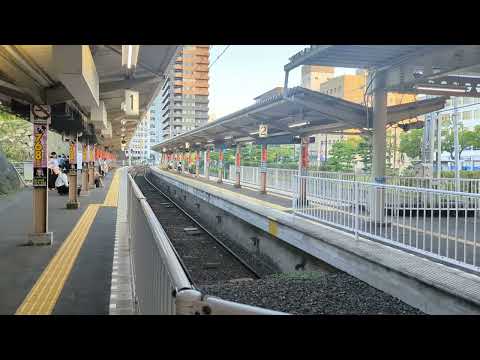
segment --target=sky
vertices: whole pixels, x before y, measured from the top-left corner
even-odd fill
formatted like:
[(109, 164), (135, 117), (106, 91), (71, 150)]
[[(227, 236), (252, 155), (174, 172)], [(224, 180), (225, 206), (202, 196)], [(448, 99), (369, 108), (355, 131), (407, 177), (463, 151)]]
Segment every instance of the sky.
[[(210, 115), (219, 118), (241, 109), (254, 103), (253, 98), (278, 86), (283, 86), (284, 80), (284, 65), (288, 63), (290, 57), (309, 46), (307, 45), (231, 45), (219, 59), (214, 63), (215, 59), (226, 49), (227, 45), (211, 45), (210, 55), (209, 106)], [(301, 68), (299, 67), (290, 72), (288, 87), (299, 86), (301, 82)], [(335, 74), (339, 75), (347, 73), (354, 73), (355, 70), (337, 68)]]

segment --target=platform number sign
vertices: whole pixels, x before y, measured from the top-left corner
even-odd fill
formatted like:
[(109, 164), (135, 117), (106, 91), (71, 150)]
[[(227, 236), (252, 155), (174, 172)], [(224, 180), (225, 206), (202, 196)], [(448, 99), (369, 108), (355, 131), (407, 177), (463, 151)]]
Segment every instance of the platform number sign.
[(262, 138), (267, 137), (268, 135), (268, 126), (265, 124), (261, 124), (259, 127), (259, 137)]
[(47, 144), (48, 130), (51, 119), (51, 110), (50, 106), (44, 105), (32, 105), (30, 109), (30, 118), (33, 125), (34, 140), (33, 173), (33, 187), (47, 187), (48, 178), (47, 171), (47, 159), (48, 161)]
[(139, 92), (137, 91), (129, 90), (125, 90), (125, 108), (124, 108), (126, 116), (138, 116), (139, 114)]

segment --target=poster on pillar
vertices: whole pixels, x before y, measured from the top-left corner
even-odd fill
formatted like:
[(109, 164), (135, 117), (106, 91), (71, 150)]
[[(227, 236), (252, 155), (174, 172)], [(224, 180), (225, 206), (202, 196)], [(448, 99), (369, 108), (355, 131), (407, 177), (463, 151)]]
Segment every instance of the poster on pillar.
[(83, 144), (83, 146), (82, 161), (84, 165), (85, 167), (85, 165), (88, 161), (88, 149), (86, 144)]
[(77, 143), (72, 141), (70, 144), (69, 155), (69, 161), (70, 169), (68, 169), (72, 172), (76, 172), (77, 168)]
[(51, 121), (51, 111), (50, 106), (44, 105), (32, 105), (30, 109), (30, 117), (33, 124), (34, 140), (33, 178), (33, 187), (47, 187), (48, 178), (47, 171), (47, 161), (48, 159), (47, 146), (48, 128)]
[(76, 165), (77, 171), (80, 170), (82, 170), (83, 166), (83, 150), (81, 144), (77, 143), (78, 144), (76, 148), (77, 148), (77, 152)]
[(260, 172), (262, 173), (266, 173), (267, 171), (267, 147), (266, 145), (262, 145), (261, 155)]

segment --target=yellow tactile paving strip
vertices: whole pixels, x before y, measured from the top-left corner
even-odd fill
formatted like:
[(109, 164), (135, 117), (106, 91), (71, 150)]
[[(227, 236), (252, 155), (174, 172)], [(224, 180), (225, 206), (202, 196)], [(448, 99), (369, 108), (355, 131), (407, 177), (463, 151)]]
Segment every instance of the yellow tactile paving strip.
[(116, 170), (103, 204), (90, 204), (84, 212), (71, 232), (65, 240), (53, 258), (47, 266), (29, 293), (15, 313), (17, 315), (50, 315), (56, 304), (66, 281), (71, 271), (100, 207), (104, 206), (113, 207), (118, 207), (118, 197), (120, 178), (120, 172)]
[(67, 279), (72, 269), (76, 259), (85, 240), (101, 204), (90, 204), (82, 215), (74, 228), (48, 265), (21, 305), (16, 311), (16, 315), (47, 315), (51, 314)]
[(119, 171), (116, 171), (113, 178), (108, 192), (106, 196), (104, 201), (103, 206), (117, 207), (118, 205), (118, 196), (120, 179), (120, 175)]
[(235, 192), (209, 184), (204, 182), (196, 181), (195, 179), (191, 179), (185, 176), (178, 175), (173, 173), (161, 170), (159, 171), (164, 172), (171, 176), (181, 179), (180, 181), (186, 182), (192, 184), (196, 184), (200, 183), (210, 188), (213, 194), (218, 193), (222, 193), (241, 198), (252, 203), (265, 207), (271, 208), (285, 212), (291, 210), (291, 208), (287, 208), (273, 203), (261, 200), (242, 194)]

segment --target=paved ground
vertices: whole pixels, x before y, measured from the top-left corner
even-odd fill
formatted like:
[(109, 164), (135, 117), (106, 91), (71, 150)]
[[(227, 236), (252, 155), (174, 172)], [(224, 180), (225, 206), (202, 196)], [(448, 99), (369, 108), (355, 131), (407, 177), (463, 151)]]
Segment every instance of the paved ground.
[[(59, 195), (53, 191), (49, 191), (49, 230), (53, 232), (53, 246), (21, 246), (26, 240), (26, 236), (32, 229), (32, 190), (28, 188), (16, 194), (0, 198), (0, 274), (0, 314), (14, 314), (37, 282), (44, 270), (60, 249), (65, 240), (71, 238), (70, 233), (90, 205), (103, 203), (113, 176), (111, 172), (104, 181), (106, 187), (91, 190), (89, 196), (80, 196), (80, 209), (68, 210), (64, 208), (69, 197)], [(92, 314), (108, 314), (108, 305), (109, 301), (116, 213), (116, 208), (94, 205), (99, 208), (83, 244), (79, 242), (78, 258), (73, 260), (73, 268), (65, 283), (52, 313), (73, 314), (87, 313)], [(47, 289), (49, 296), (52, 289)], [(87, 296), (87, 288), (90, 292)]]

